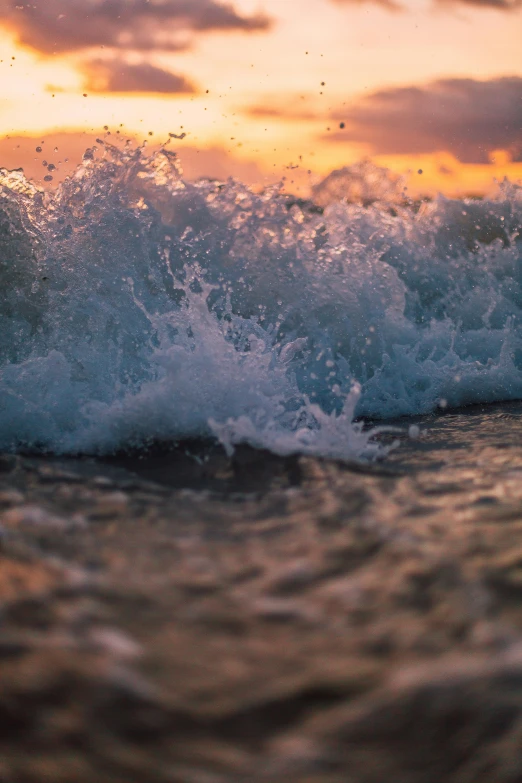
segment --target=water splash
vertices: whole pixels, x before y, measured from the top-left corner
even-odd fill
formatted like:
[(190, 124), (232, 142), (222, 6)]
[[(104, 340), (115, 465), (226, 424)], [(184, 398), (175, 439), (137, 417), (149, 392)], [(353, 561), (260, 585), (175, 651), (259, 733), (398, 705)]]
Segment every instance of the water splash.
[(88, 151), (78, 171), (53, 193), (42, 193), (17, 172), (0, 172), (0, 448), (96, 452), (214, 433), (229, 447), (242, 440), (283, 453), (297, 451), (343, 457), (380, 455), (384, 449), (353, 416), (391, 417), (428, 412), (444, 400), (451, 405), (522, 397), (522, 189), (504, 182), (495, 199), (480, 201), (439, 199), (421, 206), (408, 202), (396, 182), (386, 185), (381, 171), (345, 170), (319, 190), (321, 204), (293, 199), (274, 186), (259, 195), (238, 181), (185, 183), (174, 153), (163, 150), (154, 154), (104, 145), (100, 152)]

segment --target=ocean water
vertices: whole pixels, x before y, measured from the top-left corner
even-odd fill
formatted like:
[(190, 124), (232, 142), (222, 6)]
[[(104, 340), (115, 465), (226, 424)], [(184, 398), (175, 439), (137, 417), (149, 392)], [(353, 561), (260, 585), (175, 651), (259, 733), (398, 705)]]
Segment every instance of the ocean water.
[[(41, 192), (19, 172), (0, 171), (0, 450), (103, 454), (189, 438), (216, 436), (229, 451), (242, 442), (284, 454), (298, 452), (341, 458), (384, 456), (389, 448), (380, 438), (387, 420), (470, 403), (522, 399), (522, 187), (505, 182), (489, 200), (453, 200), (442, 197), (421, 204), (410, 201), (401, 182), (366, 163), (336, 172), (316, 187), (311, 201), (294, 199), (276, 185), (259, 194), (238, 181), (185, 183), (175, 154), (165, 149), (149, 155), (142, 149), (117, 149), (101, 142), (97, 153), (89, 149), (76, 173), (52, 193)], [(372, 428), (364, 427), (360, 417), (373, 419)]]

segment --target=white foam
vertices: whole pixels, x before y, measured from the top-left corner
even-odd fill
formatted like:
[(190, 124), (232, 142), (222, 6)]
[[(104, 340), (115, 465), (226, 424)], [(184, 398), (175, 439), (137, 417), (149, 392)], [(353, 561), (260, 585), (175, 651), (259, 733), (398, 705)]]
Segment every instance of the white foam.
[[(41, 194), (19, 175), (0, 173), (0, 448), (99, 453), (164, 440), (217, 435), (228, 449), (243, 441), (284, 454), (297, 451), (334, 457), (379, 456), (387, 451), (354, 417), (360, 415), (384, 418), (427, 412), (439, 406), (522, 397), (522, 294), (521, 255), (522, 190), (504, 183), (493, 201), (437, 200), (419, 209), (406, 202), (394, 184), (384, 188), (381, 170), (362, 187), (363, 168), (356, 169), (357, 187), (351, 187), (349, 168), (320, 190), (323, 214), (310, 203), (293, 203), (276, 188), (257, 195), (238, 182), (185, 184), (173, 156), (107, 149), (101, 158), (90, 159), (52, 196)], [(365, 205), (338, 199), (363, 190)], [(374, 179), (379, 192), (370, 199)]]

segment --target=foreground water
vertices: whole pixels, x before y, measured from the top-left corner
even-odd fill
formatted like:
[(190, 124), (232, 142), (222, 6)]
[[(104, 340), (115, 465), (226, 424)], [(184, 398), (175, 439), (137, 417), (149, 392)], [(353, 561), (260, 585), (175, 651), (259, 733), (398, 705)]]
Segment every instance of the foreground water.
[(0, 449), (97, 454), (215, 435), (229, 451), (242, 442), (282, 455), (296, 452), (340, 458), (384, 456), (388, 451), (378, 434), (353, 421), (356, 416), (386, 419), (465, 404), (522, 398), (522, 189), (504, 182), (493, 200), (438, 200), (418, 205), (386, 173), (364, 164), (333, 175), (316, 188), (311, 202), (297, 201), (274, 187), (258, 195), (237, 181), (184, 183), (174, 154), (165, 150), (147, 157), (143, 150), (118, 150), (100, 141), (98, 152), (89, 150), (80, 169), (51, 195), (40, 192), (18, 172), (0, 172)]
[(522, 779), (522, 405), (513, 403), (416, 418), (420, 436), (403, 440), (384, 463), (352, 463), (295, 455), (282, 457), (240, 445), (231, 456), (211, 441), (185, 442), (172, 452), (94, 457), (0, 456), (0, 660), (0, 751), (4, 779), (25, 782), (130, 783), (352, 783), (513, 783)]

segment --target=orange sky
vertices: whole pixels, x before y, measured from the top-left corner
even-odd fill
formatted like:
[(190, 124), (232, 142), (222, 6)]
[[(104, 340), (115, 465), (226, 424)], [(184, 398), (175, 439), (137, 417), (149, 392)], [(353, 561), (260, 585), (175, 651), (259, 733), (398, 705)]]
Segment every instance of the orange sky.
[[(496, 178), (522, 179), (522, 4), (517, 0), (402, 0), (400, 9), (390, 0), (185, 0), (32, 0), (31, 5), (0, 0), (0, 166), (24, 165), (32, 175), (42, 165), (31, 145), (40, 136), (50, 149), (53, 137), (63, 140), (72, 156), (105, 126), (137, 138), (164, 141), (169, 133), (188, 134), (183, 140), (172, 140), (182, 159), (185, 146), (188, 174), (222, 176), (225, 171), (251, 180), (273, 180), (284, 174), (302, 189), (328, 171), (366, 157), (400, 172), (411, 171), (410, 192), (485, 192)], [(88, 136), (57, 136), (65, 131)], [(55, 153), (56, 165), (67, 155)], [(235, 158), (228, 165), (225, 152)]]

